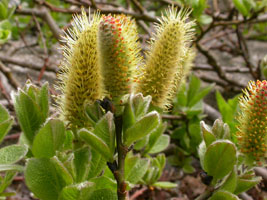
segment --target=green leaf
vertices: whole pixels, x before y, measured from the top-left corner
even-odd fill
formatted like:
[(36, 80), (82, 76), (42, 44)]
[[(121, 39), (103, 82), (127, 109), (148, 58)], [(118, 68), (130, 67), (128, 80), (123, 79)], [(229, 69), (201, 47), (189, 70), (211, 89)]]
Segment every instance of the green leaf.
[(235, 191), (237, 184), (237, 174), (235, 168), (228, 176), (220, 188), (220, 189), (233, 193)]
[[(133, 108), (131, 103), (132, 102), (128, 102), (125, 106), (123, 114), (123, 131), (125, 131), (130, 127), (136, 122)], [(132, 96), (132, 93), (129, 98), (130, 98), (130, 100), (129, 101), (131, 100)]]
[(238, 176), (237, 181), (237, 185), (235, 189), (234, 194), (238, 195), (239, 194), (248, 190), (253, 187), (257, 184), (261, 182), (260, 181), (263, 179), (260, 177), (255, 177), (251, 179), (247, 179), (239, 178)]
[(154, 187), (158, 187), (164, 189), (170, 189), (178, 187), (179, 186), (175, 183), (161, 181), (159, 182), (157, 182), (153, 184)]
[(220, 190), (216, 192), (207, 200), (240, 200), (237, 196), (229, 192), (221, 190)]
[(13, 118), (10, 117), (8, 112), (0, 103), (0, 143), (1, 143), (6, 135), (10, 130), (14, 121)]
[(149, 140), (149, 135), (147, 135), (147, 136), (137, 141), (134, 145), (134, 149), (136, 150), (140, 150), (144, 149), (147, 145)]
[(20, 165), (10, 164), (0, 164), (0, 172), (11, 171), (24, 171), (24, 167)]
[(98, 101), (94, 102), (93, 104), (89, 104), (85, 105), (85, 113), (92, 125), (95, 125), (98, 120), (103, 116), (103, 112)]
[(34, 100), (23, 91), (19, 90), (18, 94), (14, 95), (13, 93), (12, 97), (14, 104), (14, 106), (18, 120), (22, 130), (26, 137), (29, 143), (32, 144), (34, 137), (36, 133), (39, 129), (41, 125), (44, 121), (40, 108), (37, 104), (37, 103), (33, 101)]
[(73, 148), (73, 142), (74, 136), (72, 131), (70, 130), (66, 130), (65, 133), (65, 140), (63, 145), (63, 149), (65, 150), (69, 150)]
[(177, 98), (176, 96), (175, 101), (176, 101), (178, 102), (174, 102), (176, 106), (178, 106), (185, 107), (187, 104), (187, 97), (186, 86), (184, 83), (180, 88), (177, 94)]
[(118, 200), (117, 195), (118, 194), (114, 191), (109, 189), (101, 189), (99, 190), (95, 190), (90, 197), (90, 200)]
[(113, 159), (113, 153), (105, 142), (99, 137), (95, 135), (95, 134), (88, 130), (83, 128), (78, 133), (81, 138), (89, 145), (93, 148), (105, 158), (105, 159), (110, 161), (111, 163)]
[(149, 134), (158, 126), (160, 122), (160, 118), (159, 114), (155, 111), (153, 111), (144, 116), (139, 120), (125, 132), (123, 136), (125, 146), (129, 146), (134, 142), (144, 137)]
[(200, 163), (203, 169), (204, 167), (204, 159), (207, 148), (205, 143), (206, 142), (202, 141), (199, 146), (198, 149), (198, 155), (200, 159)]
[(150, 151), (154, 146), (157, 142), (161, 135), (163, 134), (167, 127), (167, 123), (161, 123), (149, 136), (148, 144), (145, 149), (144, 153), (146, 153)]
[(145, 97), (140, 93), (135, 95), (134, 96), (132, 100), (132, 105), (133, 107), (136, 120), (138, 120), (147, 113), (152, 99), (153, 98), (149, 95)]
[(105, 189), (109, 189), (115, 191), (116, 191), (117, 187), (117, 184), (115, 180), (113, 180), (110, 178), (104, 175), (103, 175), (99, 177), (96, 177), (90, 180), (91, 182), (95, 183), (95, 190)]
[(236, 152), (236, 148), (234, 144), (231, 141), (227, 140), (218, 140), (214, 142), (208, 147), (204, 157), (204, 169), (208, 174), (209, 175), (213, 176), (214, 180), (217, 180), (224, 177), (226, 175), (231, 171), (232, 171), (234, 166), (236, 163), (237, 159)]
[(204, 121), (201, 121), (200, 123), (202, 131), (202, 136), (204, 140), (207, 147), (213, 142), (216, 140), (216, 139), (209, 127), (207, 127)]
[(6, 19), (8, 14), (8, 7), (6, 6), (5, 5), (3, 2), (0, 2), (0, 20)]
[(49, 87), (48, 89), (49, 86), (47, 81), (46, 83), (44, 83), (39, 92), (38, 98), (37, 102), (38, 100), (38, 105), (39, 105), (42, 112), (44, 118), (46, 119), (48, 117), (49, 111), (49, 93), (48, 91)]
[(148, 153), (152, 154), (161, 152), (162, 151), (167, 148), (170, 142), (170, 138), (169, 135), (162, 134), (164, 135), (161, 135), (155, 144), (149, 151)]
[(63, 188), (59, 196), (59, 199), (57, 200), (89, 200), (92, 193), (94, 189), (94, 183), (86, 181), (81, 183), (73, 185), (69, 185)]
[(0, 143), (2, 142), (4, 138), (10, 130), (12, 126), (14, 121), (13, 118), (11, 118), (3, 122), (0, 122)]
[(134, 156), (130, 156), (130, 154), (128, 154), (125, 161), (125, 179), (131, 183), (134, 184), (138, 183), (140, 180), (145, 174), (148, 168), (149, 164), (149, 159), (141, 159), (139, 155)]
[(196, 90), (192, 91), (196, 93), (192, 98), (193, 99), (189, 99), (188, 106), (188, 107), (192, 107), (194, 105), (199, 101), (203, 99), (211, 90), (214, 86), (216, 84), (212, 84), (207, 87), (199, 91), (194, 91)]
[(195, 172), (195, 168), (192, 166), (192, 157), (188, 157), (182, 162), (184, 163), (183, 168), (183, 170), (184, 172), (189, 174)]
[(65, 129), (64, 124), (61, 120), (51, 119), (43, 126), (37, 134), (34, 139), (32, 148), (32, 152), (35, 157), (40, 158), (44, 157), (49, 158), (54, 156), (57, 150), (59, 150), (64, 147), (63, 146), (65, 139), (66, 135), (65, 134)]
[(49, 160), (51, 161), (51, 162), (54, 166), (57, 173), (58, 174), (59, 174), (63, 182), (67, 184), (67, 185), (72, 184), (73, 184), (74, 180), (73, 182), (73, 178), (72, 176), (67, 169), (59, 159), (55, 156)]
[(9, 119), (10, 117), (10, 116), (6, 108), (0, 104), (0, 123), (1, 123)]
[(113, 118), (113, 114), (110, 112), (109, 112), (103, 116), (97, 123), (93, 132), (98, 137), (108, 146), (112, 154), (114, 154), (113, 153), (115, 149), (115, 127)]
[(244, 3), (244, 0), (233, 0), (234, 5), (237, 9), (243, 16), (247, 16), (249, 15), (249, 11)]
[(18, 172), (11, 171), (7, 171), (9, 172), (6, 172), (4, 177), (2, 181), (1, 179), (0, 192), (1, 195), (3, 192), (12, 182), (17, 173)]
[(43, 200), (57, 200), (60, 192), (67, 184), (58, 172), (56, 168), (52, 162), (47, 158), (33, 158), (29, 159), (26, 165), (25, 177), (26, 183), (29, 189), (33, 192), (35, 196)]
[(220, 119), (216, 119), (214, 123), (212, 128), (212, 132), (216, 137), (218, 139), (222, 139), (224, 134), (223, 125), (224, 125), (222, 120)]
[(7, 146), (0, 149), (0, 164), (11, 164), (15, 163), (23, 158), (26, 154), (28, 150), (27, 146), (23, 145), (9, 145), (11, 146)]
[(74, 158), (74, 163), (76, 174), (76, 182), (81, 182), (86, 180), (88, 176), (89, 168), (89, 164), (91, 159), (90, 150), (88, 147), (84, 147), (84, 148), (76, 150), (74, 153), (75, 157)]
[(103, 170), (106, 166), (106, 160), (105, 158), (101, 156), (101, 154), (96, 151), (97, 150), (91, 149), (91, 161), (89, 165), (88, 178), (86, 179), (90, 179), (94, 177), (99, 176), (99, 175)]
[[(187, 95), (188, 103), (187, 101), (187, 106), (191, 107), (188, 105), (190, 105), (190, 103), (195, 96), (200, 87), (201, 83), (200, 79), (193, 75), (190, 78), (189, 87)], [(192, 105), (196, 104), (193, 102), (195, 102), (194, 100), (191, 104)]]

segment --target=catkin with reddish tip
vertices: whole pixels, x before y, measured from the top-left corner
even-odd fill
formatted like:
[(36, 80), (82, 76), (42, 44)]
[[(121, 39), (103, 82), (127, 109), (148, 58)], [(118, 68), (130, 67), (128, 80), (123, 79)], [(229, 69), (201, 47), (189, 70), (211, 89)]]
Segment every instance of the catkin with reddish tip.
[(238, 139), (238, 143), (242, 153), (243, 153), (250, 157), (252, 160), (259, 161), (266, 158), (267, 140), (267, 83), (264, 79), (264, 81), (257, 81), (256, 83), (253, 81), (249, 82), (248, 86), (246, 90), (244, 90), (244, 96), (240, 98), (240, 103), (241, 111), (238, 116), (238, 120), (239, 122), (237, 135)]
[(100, 70), (98, 58), (97, 45), (97, 35), (100, 18), (99, 14), (95, 14), (92, 19), (88, 18), (84, 10), (83, 9), (82, 15), (74, 16), (73, 27), (68, 30), (68, 34), (64, 38), (64, 42), (67, 44), (63, 46), (63, 53), (64, 59), (60, 66), (59, 82), (58, 87), (62, 94), (57, 100), (64, 120), (71, 124), (72, 126), (79, 127), (89, 126), (84, 111), (84, 106), (85, 102), (92, 103), (103, 96), (102, 92)]
[(137, 41), (138, 39), (135, 22), (128, 17), (121, 15), (114, 16), (108, 15), (110, 16), (103, 16), (99, 26), (98, 37), (99, 44), (98, 49), (100, 58), (101, 74), (102, 72), (104, 86), (107, 93), (112, 99), (121, 97), (123, 95), (131, 93), (132, 89), (132, 82), (133, 72), (136, 67), (140, 63), (141, 59), (140, 52), (140, 46)]
[[(194, 22), (188, 21), (189, 11), (183, 9), (178, 12), (176, 8), (172, 7), (168, 11), (166, 16), (162, 16), (160, 23), (156, 28), (156, 33), (154, 39), (152, 39), (150, 51), (147, 56), (147, 61), (140, 74), (139, 81), (140, 82), (136, 87), (136, 93), (142, 92), (144, 96), (148, 95), (152, 95), (152, 104), (159, 107), (164, 108), (169, 105), (172, 100), (174, 93), (183, 79), (185, 69), (183, 64), (185, 59), (189, 59), (191, 58), (186, 58), (189, 46), (193, 36), (193, 28)], [(189, 56), (193, 56), (193, 54), (188, 54)]]

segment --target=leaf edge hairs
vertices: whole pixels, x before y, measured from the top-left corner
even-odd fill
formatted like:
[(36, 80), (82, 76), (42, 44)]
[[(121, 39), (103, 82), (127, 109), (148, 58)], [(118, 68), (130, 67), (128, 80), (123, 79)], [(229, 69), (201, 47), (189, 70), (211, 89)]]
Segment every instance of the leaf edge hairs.
[(238, 142), (241, 152), (248, 156), (252, 161), (256, 161), (259, 165), (267, 157), (266, 154), (267, 144), (266, 146), (267, 138), (267, 84), (266, 80), (260, 81), (258, 80), (257, 82), (251, 81), (248, 84), (247, 89), (243, 90), (244, 95), (239, 98), (241, 112), (239, 114), (237, 118), (239, 123), (238, 127), (237, 125), (238, 133), (237, 131)]

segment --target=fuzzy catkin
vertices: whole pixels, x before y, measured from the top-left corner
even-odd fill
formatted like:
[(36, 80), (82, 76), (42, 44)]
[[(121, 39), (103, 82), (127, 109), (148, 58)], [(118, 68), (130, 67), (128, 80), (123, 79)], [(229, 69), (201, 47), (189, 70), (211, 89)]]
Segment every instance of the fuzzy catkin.
[(240, 105), (241, 111), (238, 116), (238, 120), (239, 122), (237, 135), (238, 139), (238, 143), (242, 153), (246, 154), (253, 160), (259, 161), (262, 159), (266, 158), (267, 140), (267, 83), (264, 79), (264, 81), (258, 81), (255, 83), (254, 81), (250, 81), (246, 90), (244, 90), (244, 96), (240, 98)]
[(100, 71), (97, 48), (96, 49), (97, 41), (97, 35), (100, 18), (99, 14), (95, 14), (92, 19), (88, 18), (84, 10), (83, 9), (82, 15), (74, 16), (73, 26), (68, 32), (64, 38), (65, 45), (63, 47), (63, 53), (64, 59), (60, 66), (59, 82), (58, 87), (61, 90), (62, 94), (58, 99), (59, 106), (64, 120), (77, 127), (81, 127), (88, 126), (84, 111), (84, 102), (91, 103), (102, 97), (102, 91)]
[(140, 46), (138, 42), (137, 43), (138, 37), (135, 22), (128, 17), (121, 15), (117, 15), (113, 16), (109, 15), (110, 16), (103, 16), (99, 26), (98, 37), (99, 44), (98, 47), (100, 58), (101, 74), (102, 72), (104, 86), (107, 93), (111, 99), (122, 97), (121, 96), (132, 92), (133, 72), (136, 67), (141, 61), (140, 50)]
[[(151, 46), (150, 51), (147, 55), (147, 60), (138, 79), (138, 83), (135, 90), (137, 93), (141, 92), (144, 96), (148, 95), (152, 95), (152, 104), (159, 107), (164, 108), (169, 105), (174, 93), (179, 86), (184, 75), (185, 70), (183, 64), (185, 58), (190, 60), (190, 58), (186, 58), (186, 54), (193, 36), (193, 29), (194, 21), (187, 22), (189, 14), (189, 10), (180, 10), (178, 13), (177, 9), (172, 7), (172, 8), (168, 10), (166, 17), (162, 15), (162, 19), (156, 27), (156, 33), (154, 37), (151, 41)], [(187, 55), (192, 56), (192, 53)]]

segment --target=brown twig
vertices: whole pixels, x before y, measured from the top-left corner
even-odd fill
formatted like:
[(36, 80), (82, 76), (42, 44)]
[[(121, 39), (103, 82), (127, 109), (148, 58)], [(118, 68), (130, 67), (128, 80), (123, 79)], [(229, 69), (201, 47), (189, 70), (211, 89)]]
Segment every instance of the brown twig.
[(228, 78), (225, 72), (222, 68), (218, 63), (211, 53), (207, 50), (201, 45), (198, 43), (197, 42), (196, 46), (199, 51), (207, 58), (207, 62), (212, 66), (214, 70), (220, 78), (227, 82), (228, 83), (235, 86), (242, 87), (244, 86), (235, 81)]
[(241, 32), (239, 28), (239, 26), (237, 26), (236, 29), (236, 33), (238, 40), (239, 47), (241, 51), (241, 54), (245, 61), (246, 65), (248, 68), (251, 74), (255, 80), (259, 79), (260, 78), (257, 73), (252, 69), (255, 68), (252, 63), (251, 63), (249, 54), (247, 45), (242, 33)]
[[(34, 70), (39, 71), (42, 69), (43, 65), (43, 64), (27, 62), (27, 61), (15, 58), (8, 57), (6, 56), (0, 55), (0, 60), (5, 63), (8, 63), (21, 66), (27, 68)], [(54, 68), (49, 66), (47, 66), (46, 71), (52, 72), (56, 72), (58, 71)]]
[(52, 32), (55, 38), (59, 41), (61, 40), (61, 35), (63, 35), (63, 33), (61, 29), (59, 28), (57, 24), (54, 20), (50, 14), (45, 8), (40, 9), (32, 8), (34, 9), (24, 8), (19, 8), (17, 9), (16, 10), (16, 14), (27, 15), (34, 15), (38, 17), (43, 19), (47, 24)]
[(138, 197), (142, 195), (148, 188), (146, 187), (141, 188), (143, 189), (138, 190), (132, 195), (131, 196), (129, 200), (134, 200)]
[(1, 58), (0, 60), (0, 70), (7, 78), (12, 86), (16, 89), (19, 87), (20, 87), (20, 86), (19, 82), (15, 79), (10, 69), (5, 66), (1, 61)]

